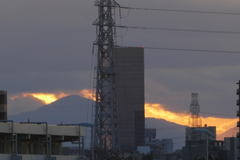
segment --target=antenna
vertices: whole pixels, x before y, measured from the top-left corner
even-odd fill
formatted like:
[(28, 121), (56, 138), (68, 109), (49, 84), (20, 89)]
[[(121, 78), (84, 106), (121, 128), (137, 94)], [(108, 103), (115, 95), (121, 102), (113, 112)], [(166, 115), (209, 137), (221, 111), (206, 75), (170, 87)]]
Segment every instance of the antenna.
[(198, 101), (198, 93), (192, 93), (191, 96), (191, 103), (190, 108), (191, 116), (189, 118), (189, 125), (192, 127), (202, 127), (202, 121), (200, 115), (199, 117), (200, 107)]

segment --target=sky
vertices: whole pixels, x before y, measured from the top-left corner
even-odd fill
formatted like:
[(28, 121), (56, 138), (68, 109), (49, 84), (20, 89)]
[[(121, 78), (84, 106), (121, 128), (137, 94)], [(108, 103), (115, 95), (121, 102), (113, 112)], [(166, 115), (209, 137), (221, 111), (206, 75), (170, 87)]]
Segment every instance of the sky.
[[(35, 95), (40, 93), (58, 99), (66, 95), (77, 94), (84, 90), (93, 89), (93, 70), (96, 64), (96, 47), (93, 47), (93, 43), (96, 38), (96, 27), (91, 24), (97, 19), (98, 12), (93, 0), (22, 0), (18, 1), (10, 0), (0, 0), (0, 56), (0, 76), (0, 89), (8, 91), (8, 111), (9, 115), (37, 109), (48, 103)], [(233, 34), (173, 31), (142, 29), (125, 29), (117, 28), (117, 36), (116, 41), (118, 45), (140, 47), (145, 47), (145, 103), (150, 104), (156, 104), (163, 106), (165, 110), (175, 113), (189, 112), (189, 107), (191, 103), (191, 93), (198, 93), (198, 98), (201, 109), (200, 116), (206, 117), (235, 118), (237, 109), (236, 103), (237, 97), (236, 93), (237, 83), (240, 78), (240, 53), (219, 53), (169, 50), (149, 49), (149, 47), (158, 48), (170, 48), (200, 50), (211, 50), (240, 52), (239, 34)], [(239, 32), (240, 26), (239, 15), (217, 14), (210, 14), (182, 12), (116, 9), (116, 25), (159, 28)], [(240, 2), (235, 0), (123, 0), (116, 1), (122, 6), (127, 7), (164, 9), (233, 13), (239, 13)]]

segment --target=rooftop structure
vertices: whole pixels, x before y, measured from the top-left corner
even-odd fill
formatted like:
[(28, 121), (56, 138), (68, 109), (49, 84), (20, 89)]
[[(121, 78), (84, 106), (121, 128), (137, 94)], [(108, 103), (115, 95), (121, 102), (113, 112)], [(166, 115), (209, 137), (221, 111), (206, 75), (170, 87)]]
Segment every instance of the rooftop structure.
[[(188, 142), (189, 141), (193, 141), (206, 140), (206, 135), (205, 133), (201, 133), (195, 132), (196, 128), (194, 127), (186, 127), (186, 146)], [(202, 127), (200, 128), (208, 131), (209, 131), (208, 139), (211, 140), (216, 140), (216, 126), (207, 126), (206, 124)]]
[(0, 121), (0, 158), (5, 160), (16, 159), (24, 159), (28, 160), (34, 159), (45, 160), (46, 158), (51, 159), (51, 158), (56, 160), (62, 158), (61, 151), (61, 142), (77, 142), (82, 151), (80, 156), (66, 157), (63, 159), (69, 160), (73, 160), (77, 158), (83, 158), (83, 138), (85, 135), (85, 128), (80, 126), (77, 124), (74, 126), (58, 125), (60, 126), (53, 125), (49, 125), (45, 122), (34, 122), (14, 123), (10, 120), (5, 121)]
[(196, 158), (204, 158), (200, 156), (205, 156), (206, 159), (206, 155), (210, 155), (210, 153), (208, 152), (210, 144), (214, 143), (215, 147), (220, 148), (218, 149), (223, 149), (222, 142), (220, 142), (216, 141), (216, 127), (214, 126), (207, 126), (206, 124), (202, 127), (197, 127), (199, 128), (193, 127), (186, 127), (186, 134), (185, 147), (183, 147), (183, 160), (186, 160)]

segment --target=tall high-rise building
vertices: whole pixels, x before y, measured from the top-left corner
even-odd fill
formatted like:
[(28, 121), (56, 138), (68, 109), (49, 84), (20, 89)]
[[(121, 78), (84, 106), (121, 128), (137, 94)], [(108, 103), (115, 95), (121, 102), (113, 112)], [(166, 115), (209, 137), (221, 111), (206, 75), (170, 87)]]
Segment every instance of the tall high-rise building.
[(115, 48), (114, 56), (116, 73), (116, 86), (117, 90), (116, 95), (116, 100), (118, 108), (118, 121), (119, 137), (120, 149), (123, 151), (134, 151), (138, 145), (139, 146), (144, 145), (145, 135), (145, 127), (144, 104), (144, 48), (128, 47), (124, 47), (122, 48)]

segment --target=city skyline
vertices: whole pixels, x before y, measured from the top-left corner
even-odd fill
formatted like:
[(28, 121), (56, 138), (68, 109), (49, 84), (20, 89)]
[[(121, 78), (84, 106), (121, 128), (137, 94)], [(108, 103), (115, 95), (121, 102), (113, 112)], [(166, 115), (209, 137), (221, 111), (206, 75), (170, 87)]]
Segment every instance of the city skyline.
[[(92, 44), (96, 37), (95, 28), (92, 23), (97, 17), (97, 7), (94, 7), (94, 2), (85, 0), (80, 1), (72, 0), (67, 2), (63, 0), (39, 1), (22, 0), (17, 2), (8, 0), (0, 2), (0, 19), (3, 24), (0, 28), (2, 35), (0, 39), (2, 45), (1, 50), (2, 57), (0, 61), (1, 73), (1, 90), (7, 90), (10, 97), (18, 97), (9, 100), (9, 114), (18, 113), (35, 109), (45, 104), (41, 101), (30, 96), (34, 93), (49, 93), (58, 95), (78, 94), (83, 89), (92, 89), (95, 58), (92, 53)], [(205, 116), (226, 118), (226, 114), (234, 120), (237, 108), (236, 103), (236, 95), (237, 83), (240, 78), (238, 74), (240, 67), (238, 60), (240, 54), (226, 53), (216, 53), (156, 50), (149, 49), (149, 47), (164, 48), (179, 48), (230, 51), (240, 52), (238, 34), (195, 33), (189, 32), (175, 32), (150, 30), (118, 29), (118, 34), (124, 37), (117, 39), (119, 45), (145, 47), (145, 101), (149, 104), (158, 104), (171, 113), (189, 112), (190, 93), (199, 93), (199, 102), (202, 112), (211, 114), (199, 114)], [(121, 9), (121, 23), (127, 26), (159, 27), (183, 29), (192, 29), (237, 32), (240, 25), (236, 15), (184, 13), (143, 11)], [(161, 1), (153, 0), (149, 2), (135, 0), (131, 1), (122, 0), (118, 4), (125, 6), (144, 8), (157, 8), (181, 10), (193, 10), (217, 12), (237, 12), (240, 4), (235, 0), (226, 1), (220, 0), (200, 1)], [(120, 24), (119, 18), (116, 23)], [(96, 54), (96, 48), (93, 53)]]

